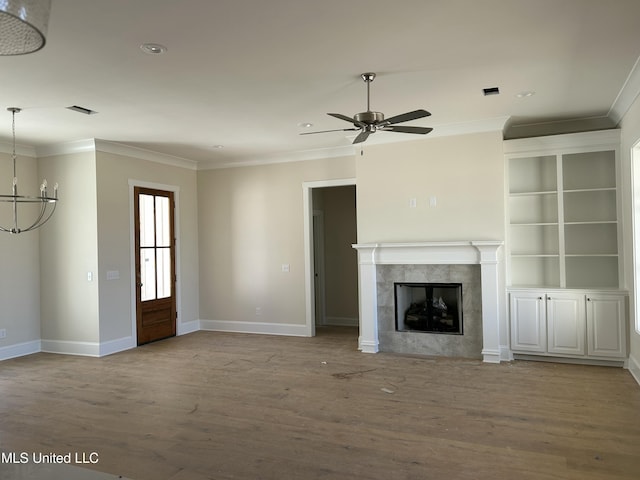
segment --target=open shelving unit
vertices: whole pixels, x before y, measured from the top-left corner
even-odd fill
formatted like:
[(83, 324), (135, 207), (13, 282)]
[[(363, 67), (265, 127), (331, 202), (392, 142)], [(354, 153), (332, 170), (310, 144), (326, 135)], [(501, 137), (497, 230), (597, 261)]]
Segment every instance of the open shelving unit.
[[(508, 283), (513, 287), (550, 288), (618, 288), (620, 284), (618, 202), (616, 169), (617, 153), (616, 131), (606, 131), (584, 134), (506, 141), (508, 177)], [(593, 144), (578, 144), (586, 139), (585, 135), (590, 135)]]

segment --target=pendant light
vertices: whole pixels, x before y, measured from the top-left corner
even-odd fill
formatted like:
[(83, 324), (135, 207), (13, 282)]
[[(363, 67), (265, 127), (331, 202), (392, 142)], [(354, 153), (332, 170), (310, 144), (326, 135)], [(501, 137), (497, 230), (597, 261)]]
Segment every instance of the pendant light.
[[(39, 196), (18, 195), (18, 181), (16, 163), (15, 115), (21, 111), (21, 108), (11, 107), (6, 109), (12, 113), (12, 135), (13, 141), (12, 158), (13, 170), (12, 193), (8, 195), (0, 195), (0, 202), (9, 203), (12, 211), (12, 224), (9, 226), (0, 225), (0, 231), (15, 234), (31, 231), (43, 225), (50, 219), (54, 212), (58, 199), (58, 184), (56, 183), (53, 188), (53, 193), (50, 197), (46, 178), (41, 184)], [(35, 205), (39, 205), (39, 212), (33, 215), (33, 209), (29, 212), (32, 218), (31, 223), (24, 227), (20, 227), (21, 210), (26, 204)]]
[(28, 54), (40, 50), (46, 43), (47, 26), (50, 12), (51, 0), (0, 0), (0, 56)]

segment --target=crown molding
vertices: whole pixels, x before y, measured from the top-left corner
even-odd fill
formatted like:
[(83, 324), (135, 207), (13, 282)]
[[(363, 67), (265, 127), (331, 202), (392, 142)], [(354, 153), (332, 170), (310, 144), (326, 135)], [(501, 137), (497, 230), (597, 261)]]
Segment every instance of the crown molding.
[(97, 152), (97, 151), (136, 158), (162, 164), (195, 170), (197, 169), (197, 162), (190, 160), (119, 143), (98, 139), (87, 139), (45, 146), (34, 149), (37, 158), (61, 155), (65, 155), (86, 152)]
[[(28, 157), (37, 158), (36, 148), (29, 146), (16, 144), (16, 155)], [(4, 153), (11, 154), (13, 153), (13, 145), (9, 143), (0, 142), (0, 153)]]
[(610, 109), (608, 115), (612, 122), (617, 126), (634, 102), (640, 93), (640, 58), (639, 56)]
[(197, 170), (198, 162), (188, 159), (161, 153), (149, 150), (120, 143), (97, 139), (95, 139), (97, 151), (136, 158), (166, 165), (178, 167), (193, 170)]
[(210, 170), (265, 165), (296, 162), (314, 160), (343, 157), (355, 155), (356, 149), (354, 145), (349, 145), (337, 147), (289, 152), (268, 155), (264, 157), (242, 160), (220, 164), (200, 164), (198, 170)]

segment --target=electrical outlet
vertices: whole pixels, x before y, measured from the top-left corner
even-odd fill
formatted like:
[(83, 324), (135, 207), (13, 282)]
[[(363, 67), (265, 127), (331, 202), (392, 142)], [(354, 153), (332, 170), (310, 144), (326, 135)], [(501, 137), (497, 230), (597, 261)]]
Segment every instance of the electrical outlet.
[(2, 328), (4, 329), (0, 329), (0, 338), (6, 338), (7, 334), (7, 333), (6, 329)]
[(261, 309), (261, 307), (256, 307), (255, 310), (255, 314), (256, 316), (260, 316), (262, 312)]

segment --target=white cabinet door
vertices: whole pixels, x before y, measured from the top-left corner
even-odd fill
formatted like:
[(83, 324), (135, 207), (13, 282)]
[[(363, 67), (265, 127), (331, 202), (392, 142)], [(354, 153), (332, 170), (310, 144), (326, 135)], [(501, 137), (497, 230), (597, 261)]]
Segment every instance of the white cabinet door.
[(588, 352), (589, 356), (624, 358), (626, 354), (625, 313), (625, 297), (618, 295), (594, 294), (587, 294), (587, 330)]
[(547, 349), (547, 353), (570, 355), (585, 355), (585, 304), (584, 295), (571, 293), (551, 293), (546, 297), (548, 338)]
[(544, 353), (546, 350), (546, 338), (547, 334), (546, 330), (545, 303), (543, 294), (539, 292), (513, 292), (510, 294), (511, 332), (511, 350), (519, 352), (533, 352)]

